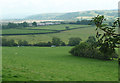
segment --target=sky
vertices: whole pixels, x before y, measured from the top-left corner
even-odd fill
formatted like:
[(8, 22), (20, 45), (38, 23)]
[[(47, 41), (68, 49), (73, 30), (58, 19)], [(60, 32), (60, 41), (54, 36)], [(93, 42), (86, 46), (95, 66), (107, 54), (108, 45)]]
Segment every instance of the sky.
[(3, 18), (9, 18), (7, 19), (14, 18), (23, 18), (30, 15), (45, 13), (59, 13), (76, 12), (80, 11), (95, 10), (103, 10), (108, 9), (106, 10), (113, 9), (118, 9), (118, 3), (120, 0), (0, 0), (0, 14), (2, 17)]

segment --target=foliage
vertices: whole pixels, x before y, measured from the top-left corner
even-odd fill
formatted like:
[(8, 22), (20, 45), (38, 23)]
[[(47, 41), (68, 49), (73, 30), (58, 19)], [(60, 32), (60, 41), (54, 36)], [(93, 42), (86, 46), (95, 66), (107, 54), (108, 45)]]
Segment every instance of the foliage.
[(16, 28), (29, 27), (29, 24), (27, 22), (19, 23), (13, 23), (9, 22), (8, 24), (4, 25), (2, 25), (2, 29), (7, 29)]
[(22, 23), (23, 27), (28, 27), (30, 25), (26, 22), (24, 22)]
[(35, 21), (34, 23), (33, 21), (32, 26), (37, 27), (37, 23)]
[(69, 26), (64, 27), (67, 29), (65, 30), (69, 30)]
[(46, 42), (48, 43), (44, 42), (40, 42), (33, 45), (34, 46), (38, 46), (45, 47), (49, 47), (53, 44), (50, 42)]
[(16, 28), (18, 25), (15, 23), (10, 23), (10, 22), (6, 25), (2, 25), (2, 29), (12, 28)]
[[(53, 38), (53, 42), (48, 41), (46, 44), (46, 42), (42, 42), (31, 44), (27, 43), (29, 42), (25, 40), (19, 40), (17, 44), (13, 39), (9, 40), (8, 40), (4, 38), (2, 40), (2, 46), (36, 46), (45, 47), (49, 47), (53, 45), (59, 46), (66, 46), (65, 42), (61, 41), (60, 38)], [(59, 40), (60, 40), (60, 41), (59, 42)], [(54, 43), (55, 44), (53, 44), (53, 43)]]
[(66, 46), (65, 42), (61, 41), (61, 46)]
[(87, 43), (83, 42), (84, 43), (80, 43), (80, 45), (78, 45), (71, 49), (70, 53), (75, 56), (87, 57), (91, 58), (104, 59), (104, 56), (103, 55), (99, 50)]
[(76, 22), (69, 22), (69, 24), (76, 24), (85, 25), (89, 25), (91, 22), (91, 20), (80, 20), (82, 21), (77, 20)]
[(93, 36), (89, 36), (87, 40), (85, 41), (88, 43), (92, 45), (97, 45), (96, 38)]
[(19, 40), (18, 42), (18, 46), (29, 46), (28, 42), (25, 40), (21, 41), (23, 40)]
[(71, 37), (73, 38), (69, 38), (69, 42), (68, 45), (73, 46), (79, 45), (80, 41), (82, 41), (82, 39), (78, 37)]
[(54, 37), (52, 39), (52, 44), (58, 46), (60, 46), (61, 42), (60, 38)]
[[(114, 22), (112, 27), (108, 27), (107, 24), (102, 23), (105, 21), (106, 21), (106, 20), (103, 15), (101, 16), (97, 15), (99, 16), (93, 18), (93, 22), (94, 22), (97, 28), (96, 27), (97, 34), (96, 32), (96, 37), (98, 41), (98, 45), (99, 49), (104, 55), (105, 57), (110, 59), (110, 58), (114, 56), (115, 52), (115, 48), (116, 48), (120, 47), (117, 45), (120, 44), (120, 34), (117, 34), (115, 31), (115, 29), (117, 25), (117, 22), (120, 26), (119, 19), (118, 20)], [(100, 33), (99, 30), (101, 30), (105, 33)]]
[(15, 41), (13, 39), (9, 40), (3, 38), (2, 41), (2, 46), (17, 46), (17, 42), (16, 44)]

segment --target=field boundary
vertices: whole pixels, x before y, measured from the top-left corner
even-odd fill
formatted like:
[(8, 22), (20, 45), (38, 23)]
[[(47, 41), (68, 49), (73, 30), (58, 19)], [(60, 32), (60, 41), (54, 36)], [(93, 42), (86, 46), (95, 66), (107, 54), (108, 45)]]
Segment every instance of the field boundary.
[(74, 28), (66, 30), (57, 30), (45, 29), (27, 29), (30, 30), (48, 30), (53, 31), (55, 32), (50, 32), (38, 33), (30, 33), (18, 34), (0, 34), (0, 35), (4, 36), (8, 36), (21, 35), (30, 35), (43, 34), (48, 34), (59, 33), (63, 31), (73, 30), (74, 29), (85, 28), (87, 27), (76, 27), (78, 28)]

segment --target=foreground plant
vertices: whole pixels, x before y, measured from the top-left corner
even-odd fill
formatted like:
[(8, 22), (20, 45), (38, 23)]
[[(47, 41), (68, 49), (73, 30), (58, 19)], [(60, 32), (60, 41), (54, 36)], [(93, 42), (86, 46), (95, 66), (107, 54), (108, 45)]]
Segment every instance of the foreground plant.
[[(115, 52), (115, 48), (120, 48), (119, 43), (120, 45), (120, 34), (116, 32), (116, 27), (119, 26), (120, 28), (120, 19), (119, 18), (114, 22), (112, 26), (108, 26), (107, 24), (104, 24), (104, 20), (105, 22), (106, 20), (103, 15), (99, 16), (99, 15), (93, 18), (92, 19), (92, 20), (95, 24), (97, 28), (96, 29), (96, 33), (97, 31), (96, 36), (98, 44), (99, 50), (104, 54), (105, 58), (109, 58), (114, 57)], [(100, 33), (100, 31), (101, 30), (104, 32)]]
[[(106, 24), (104, 24), (104, 20), (105, 22), (106, 20), (103, 15), (101, 16), (97, 15), (99, 16), (97, 16), (93, 18), (92, 19), (92, 20), (96, 26), (96, 35), (97, 41), (96, 41), (95, 40), (94, 37), (89, 37), (87, 41), (85, 43), (81, 43), (81, 44), (73, 48), (70, 52), (71, 54), (75, 56), (79, 56), (93, 58), (101, 59), (110, 60), (112, 57), (112, 59), (114, 58), (118, 58), (118, 55), (115, 50), (116, 48), (120, 48), (119, 43), (120, 45), (120, 34), (115, 31), (117, 29), (115, 28), (119, 26), (120, 29), (120, 19), (118, 18), (113, 24), (113, 26), (109, 26)], [(90, 40), (92, 39), (92, 41)], [(91, 43), (89, 42), (93, 42)], [(96, 42), (94, 42), (93, 41), (94, 41)]]

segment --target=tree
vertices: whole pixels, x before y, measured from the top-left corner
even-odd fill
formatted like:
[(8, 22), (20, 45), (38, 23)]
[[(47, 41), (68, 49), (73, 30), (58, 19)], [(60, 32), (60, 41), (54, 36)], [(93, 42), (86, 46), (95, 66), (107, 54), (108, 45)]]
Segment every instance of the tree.
[(16, 28), (17, 26), (17, 24), (13, 23), (8, 23), (7, 28)]
[(12, 39), (8, 41), (8, 46), (17, 46), (17, 45), (13, 39)]
[(33, 21), (32, 26), (37, 27), (37, 23), (35, 21), (34, 23)]
[(23, 44), (24, 46), (28, 46), (29, 45), (27, 41), (25, 40), (24, 39)]
[(76, 24), (80, 24), (81, 21), (77, 20)]
[(75, 56), (87, 57), (90, 58), (103, 59), (104, 59), (104, 57), (98, 49), (94, 48), (89, 44), (85, 42), (83, 42), (78, 45), (72, 48), (69, 52), (70, 53)]
[(69, 38), (69, 42), (68, 45), (72, 46), (79, 45), (80, 41), (82, 41), (82, 39), (78, 37), (72, 37), (74, 38)]
[(65, 42), (61, 41), (61, 46), (66, 46)]
[(22, 40), (19, 40), (18, 43), (19, 46), (23, 46), (23, 44)]
[(3, 38), (2, 39), (2, 46), (8, 46), (8, 42), (7, 39)]
[(17, 46), (17, 45), (13, 39), (9, 40), (5, 39), (4, 37), (2, 40), (2, 46)]
[(19, 47), (20, 46), (28, 46), (29, 45), (27, 41), (25, 39), (24, 41), (20, 40), (18, 42)]
[(52, 44), (58, 46), (60, 46), (61, 42), (60, 38), (54, 37), (52, 39)]
[[(118, 26), (120, 26), (120, 22), (119, 18), (112, 24), (114, 25), (110, 27), (106, 26), (108, 25), (103, 23), (105, 20), (106, 22), (106, 20), (103, 15), (101, 16), (98, 15), (97, 17), (94, 17), (92, 21), (94, 22), (97, 28), (96, 29), (96, 33), (97, 31), (96, 36), (99, 48), (99, 50), (103, 53), (105, 58), (108, 59), (113, 58), (115, 53), (115, 48), (119, 48), (118, 44), (120, 44), (120, 34), (116, 33), (115, 30), (115, 29), (118, 23)], [(105, 33), (100, 33), (99, 30), (105, 31), (103, 32)]]
[(23, 27), (28, 27), (30, 25), (26, 22), (24, 22), (22, 23)]
[(89, 36), (86, 42), (92, 45), (96, 43), (96, 38), (93, 36)]
[(69, 30), (69, 26), (64, 27), (67, 29), (65, 30)]
[(53, 45), (52, 44), (49, 40), (47, 44), (49, 45), (47, 46), (49, 46)]

